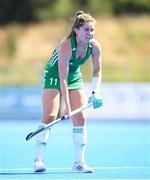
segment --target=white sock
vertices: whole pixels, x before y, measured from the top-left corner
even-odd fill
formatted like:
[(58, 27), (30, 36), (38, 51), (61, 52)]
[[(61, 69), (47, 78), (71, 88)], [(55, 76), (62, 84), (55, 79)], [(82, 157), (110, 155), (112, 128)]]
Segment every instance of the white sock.
[(85, 155), (85, 151), (87, 139), (87, 132), (85, 126), (75, 126), (77, 127), (73, 127), (73, 140), (75, 151), (75, 162), (84, 162)]
[[(35, 160), (42, 160), (43, 158), (44, 153), (47, 143), (49, 135), (50, 129), (47, 130), (42, 132), (40, 132), (40, 133), (36, 135), (36, 145), (35, 156)], [(39, 128), (44, 125), (45, 124), (43, 124), (39, 126)]]

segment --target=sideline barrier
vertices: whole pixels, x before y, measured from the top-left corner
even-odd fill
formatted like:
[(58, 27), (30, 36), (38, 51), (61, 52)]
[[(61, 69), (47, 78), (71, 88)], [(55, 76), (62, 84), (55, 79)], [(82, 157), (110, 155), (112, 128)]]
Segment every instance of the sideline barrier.
[(91, 117), (96, 115), (98, 120), (99, 119), (110, 119), (118, 120), (122, 119), (127, 120), (149, 120), (150, 122), (150, 83), (118, 83), (112, 84), (106, 84), (102, 85), (102, 93), (104, 101), (104, 103), (100, 110), (93, 110), (92, 108), (91, 112), (87, 112), (87, 115)]
[[(95, 119), (99, 120), (108, 119), (113, 119), (118, 120), (122, 119), (141, 120), (150, 120), (150, 83), (108, 83), (110, 84), (104, 83), (102, 86), (102, 94), (104, 99), (104, 103), (101, 109), (95, 109), (97, 110), (91, 109), (87, 111), (87, 115), (89, 119)], [(42, 114), (41, 101), (41, 91), (40, 87), (0, 87), (0, 119), (13, 119), (11, 118), (20, 119), (40, 119)], [(87, 96), (88, 98), (91, 92), (91, 88), (89, 84), (86, 84), (86, 89)]]
[(42, 111), (41, 110), (41, 91), (40, 87), (24, 87), (20, 86), (18, 87), (1, 87), (0, 90), (0, 119), (12, 119), (10, 118), (18, 119), (31, 118), (29, 119), (36, 118), (40, 118), (41, 116)]

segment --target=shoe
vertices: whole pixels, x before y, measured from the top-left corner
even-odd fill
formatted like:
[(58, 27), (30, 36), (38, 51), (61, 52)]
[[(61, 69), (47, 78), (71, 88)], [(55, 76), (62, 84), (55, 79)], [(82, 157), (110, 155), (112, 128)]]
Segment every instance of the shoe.
[(42, 160), (35, 160), (34, 171), (37, 172), (42, 172), (46, 171), (45, 165), (44, 164)]
[(82, 162), (74, 162), (73, 169), (72, 167), (72, 172), (77, 173), (93, 173), (94, 172), (92, 168), (89, 167), (86, 163)]

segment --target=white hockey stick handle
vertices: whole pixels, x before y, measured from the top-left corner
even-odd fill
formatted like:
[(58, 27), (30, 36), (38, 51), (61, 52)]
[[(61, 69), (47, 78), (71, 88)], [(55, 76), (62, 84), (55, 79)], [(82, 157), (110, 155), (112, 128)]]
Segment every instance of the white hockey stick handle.
[[(51, 127), (59, 122), (63, 120), (65, 120), (69, 118), (67, 115), (62, 116), (64, 117), (59, 118), (48, 124), (36, 130), (37, 131), (32, 132), (27, 135), (26, 140), (27, 141), (33, 137), (37, 134)], [(83, 106), (77, 109), (72, 111), (71, 113), (71, 117), (72, 116), (92, 106), (93, 106), (93, 103), (89, 103), (87, 106)]]

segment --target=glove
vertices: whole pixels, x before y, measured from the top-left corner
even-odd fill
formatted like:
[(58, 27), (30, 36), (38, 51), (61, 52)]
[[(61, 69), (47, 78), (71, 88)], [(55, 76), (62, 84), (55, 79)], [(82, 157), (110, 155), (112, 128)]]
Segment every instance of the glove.
[(92, 92), (92, 96), (90, 97), (89, 98), (88, 103), (93, 103), (93, 108), (95, 109), (101, 107), (103, 104), (103, 99), (101, 95), (99, 94), (95, 94), (97, 93)]

